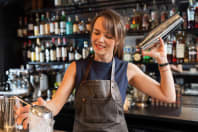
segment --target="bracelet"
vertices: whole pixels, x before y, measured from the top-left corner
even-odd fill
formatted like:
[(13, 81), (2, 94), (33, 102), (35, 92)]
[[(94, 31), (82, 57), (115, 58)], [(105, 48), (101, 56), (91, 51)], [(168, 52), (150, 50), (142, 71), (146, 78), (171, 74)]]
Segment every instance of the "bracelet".
[(162, 63), (164, 64), (159, 64), (158, 63), (159, 67), (163, 67), (169, 65), (169, 63)]

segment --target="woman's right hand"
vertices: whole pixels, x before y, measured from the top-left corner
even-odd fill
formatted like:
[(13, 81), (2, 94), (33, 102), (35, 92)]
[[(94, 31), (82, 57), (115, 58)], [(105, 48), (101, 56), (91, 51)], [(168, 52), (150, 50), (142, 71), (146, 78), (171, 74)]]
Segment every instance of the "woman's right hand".
[[(31, 106), (29, 105), (25, 105), (27, 106), (20, 106), (20, 107), (16, 109), (16, 119), (17, 125), (23, 125), (23, 128), (26, 129), (27, 129), (29, 121), (27, 120), (29, 120), (28, 115), (29, 111)], [(47, 103), (42, 98), (38, 98), (36, 103), (35, 101), (33, 104), (35, 105), (39, 105), (46, 106)]]

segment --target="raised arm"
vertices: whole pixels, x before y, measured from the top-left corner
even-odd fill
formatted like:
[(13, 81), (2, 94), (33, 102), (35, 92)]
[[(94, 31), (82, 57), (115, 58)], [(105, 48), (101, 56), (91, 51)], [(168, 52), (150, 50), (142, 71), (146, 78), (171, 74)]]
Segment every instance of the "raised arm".
[[(170, 71), (170, 66), (168, 65), (161, 67), (159, 67), (160, 75), (161, 79), (160, 84), (156, 81), (147, 75), (142, 72), (136, 65), (130, 63), (128, 64), (127, 75), (129, 83), (146, 94), (153, 97), (163, 101), (170, 102), (175, 102), (176, 98), (174, 82), (171, 70)], [(151, 51), (143, 52), (143, 55), (151, 56), (157, 60), (158, 64), (164, 64), (168, 62), (167, 60), (166, 53), (164, 46), (163, 40), (161, 38), (160, 40), (160, 46), (153, 49)]]
[(72, 62), (66, 71), (63, 79), (60, 86), (55, 94), (55, 95), (52, 100), (51, 100), (47, 102), (47, 106), (51, 111), (52, 109), (53, 115), (57, 115), (59, 113), (63, 106), (66, 102), (72, 91), (74, 87), (76, 74), (76, 63), (74, 62)]

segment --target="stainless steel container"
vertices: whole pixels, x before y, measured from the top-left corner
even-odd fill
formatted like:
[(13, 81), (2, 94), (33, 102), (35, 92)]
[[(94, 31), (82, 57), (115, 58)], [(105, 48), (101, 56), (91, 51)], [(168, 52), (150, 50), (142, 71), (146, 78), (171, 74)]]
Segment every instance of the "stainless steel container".
[(163, 38), (164, 37), (169, 33), (178, 27), (178, 25), (182, 23), (184, 21), (182, 17), (177, 14), (175, 14), (175, 15), (171, 17), (164, 22), (160, 24), (160, 25), (155, 28), (150, 32), (148, 34), (144, 39), (143, 41), (138, 44), (138, 48), (144, 50), (151, 48), (156, 45), (154, 44), (158, 41), (159, 37)]

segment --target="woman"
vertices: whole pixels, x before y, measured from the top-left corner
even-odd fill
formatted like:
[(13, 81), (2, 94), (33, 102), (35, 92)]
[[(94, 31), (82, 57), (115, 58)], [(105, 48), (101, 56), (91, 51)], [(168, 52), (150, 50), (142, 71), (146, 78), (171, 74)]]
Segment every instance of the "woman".
[[(105, 10), (98, 15), (93, 21), (91, 35), (91, 42), (95, 53), (93, 59), (90, 59), (72, 62), (68, 68), (65, 74), (62, 82), (56, 93), (54, 98), (50, 101), (46, 102), (40, 98), (37, 102), (39, 105), (43, 105), (49, 108), (53, 113), (53, 115), (57, 115), (67, 100), (74, 87), (77, 89), (75, 100), (75, 113), (74, 132), (92, 132), (96, 131), (115, 132), (127, 132), (127, 126), (124, 117), (123, 108), (123, 103), (125, 99), (127, 87), (128, 83), (142, 91), (148, 95), (163, 101), (170, 102), (175, 102), (175, 92), (173, 79), (170, 68), (167, 62), (163, 39), (159, 39), (160, 42), (159, 47), (154, 48), (148, 52), (144, 51), (142, 55), (150, 56), (156, 59), (159, 65), (159, 69), (161, 76), (161, 82), (160, 84), (145, 74), (134, 64), (122, 61), (125, 32), (125, 26), (120, 15), (112, 10)], [(23, 121), (24, 128), (27, 128), (27, 113), (29, 110), (28, 106), (17, 109), (17, 123), (21, 125)]]

